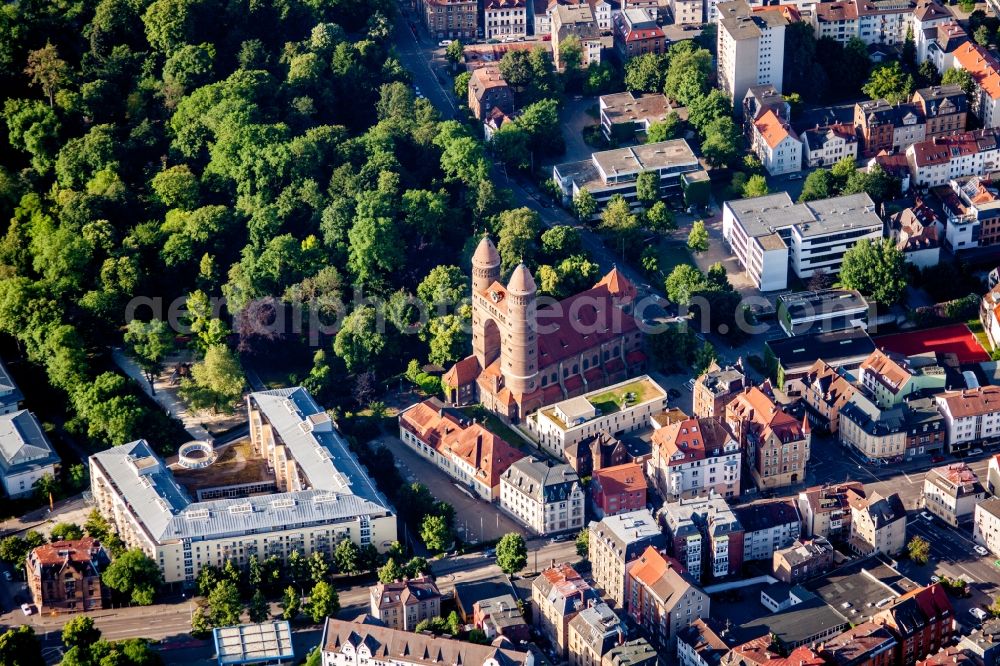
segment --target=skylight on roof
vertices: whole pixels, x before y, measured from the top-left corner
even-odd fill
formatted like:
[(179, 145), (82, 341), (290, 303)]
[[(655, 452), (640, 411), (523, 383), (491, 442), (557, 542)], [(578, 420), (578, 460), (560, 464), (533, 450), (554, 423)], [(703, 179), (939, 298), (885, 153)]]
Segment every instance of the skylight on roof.
[(187, 511), (184, 515), (187, 520), (205, 520), (209, 518), (210, 514), (208, 509), (197, 509), (193, 510)]
[(253, 506), (248, 502), (242, 504), (232, 505), (228, 507), (228, 510), (231, 515), (239, 515), (248, 514), (253, 512)]

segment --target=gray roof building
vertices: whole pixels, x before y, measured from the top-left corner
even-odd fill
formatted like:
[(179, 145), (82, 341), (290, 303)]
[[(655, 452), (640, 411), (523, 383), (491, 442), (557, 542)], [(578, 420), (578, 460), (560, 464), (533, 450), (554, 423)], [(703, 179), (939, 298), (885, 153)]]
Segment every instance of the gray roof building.
[[(62, 462), (45, 435), (35, 415), (25, 409), (19, 411), (0, 415), (0, 476), (9, 495), (17, 495), (32, 491), (32, 484), (46, 473), (54, 473), (54, 468)], [(20, 487), (19, 478), (24, 481), (25, 488)]]
[(18, 409), (23, 398), (23, 394), (11, 377), (4, 363), (0, 359), (0, 413), (9, 413)]
[(642, 637), (611, 648), (603, 657), (603, 665), (608, 666), (656, 666), (658, 659), (656, 650)]
[(602, 602), (583, 609), (571, 620), (569, 624), (571, 631), (575, 631), (593, 654), (602, 656), (615, 646), (623, 642), (627, 632), (626, 628), (620, 619), (607, 604)]
[(579, 478), (575, 470), (568, 464), (552, 464), (539, 458), (525, 457), (512, 464), (503, 474), (501, 478), (514, 489), (538, 502), (549, 503), (568, 499), (575, 485), (579, 483)]

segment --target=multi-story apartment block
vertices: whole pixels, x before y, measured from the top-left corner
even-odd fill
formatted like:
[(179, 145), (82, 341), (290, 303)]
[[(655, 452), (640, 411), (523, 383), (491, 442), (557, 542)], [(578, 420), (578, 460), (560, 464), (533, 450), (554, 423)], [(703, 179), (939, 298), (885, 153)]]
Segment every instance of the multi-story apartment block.
[(801, 171), (802, 165), (802, 142), (787, 121), (778, 116), (774, 111), (768, 110), (752, 124), (751, 150), (757, 155), (766, 171), (772, 176), (776, 176)]
[(801, 521), (795, 500), (768, 500), (734, 507), (733, 512), (744, 531), (743, 561), (759, 560), (772, 561), (775, 551), (792, 545), (801, 537)]
[(802, 536), (815, 538), (822, 537), (835, 542), (846, 542), (850, 536), (852, 516), (851, 500), (855, 496), (864, 498), (865, 494), (862, 482), (852, 481), (841, 484), (812, 487), (799, 493), (797, 500), (802, 526)]
[(907, 460), (919, 455), (942, 453), (947, 444), (944, 418), (938, 410), (935, 401), (930, 397), (922, 397), (908, 400), (905, 407), (906, 449)]
[(737, 259), (755, 285), (762, 291), (787, 290), (789, 265), (800, 279), (807, 280), (819, 269), (831, 275), (839, 273), (844, 253), (862, 239), (881, 239), (884, 223), (875, 212), (874, 201), (865, 193), (842, 196), (796, 204), (785, 191), (761, 197), (729, 201), (723, 204), (723, 235)]
[(568, 654), (568, 631), (570, 621), (581, 611), (593, 603), (599, 602), (600, 598), (590, 585), (568, 564), (563, 563), (544, 570), (532, 582), (531, 598), (533, 606), (532, 621), (537, 628), (564, 657)]
[(715, 496), (665, 503), (659, 512), (668, 530), (669, 552), (680, 562), (695, 580), (702, 581), (711, 578), (722, 578), (740, 572), (744, 559), (744, 529), (736, 515), (723, 498)]
[(709, 617), (696, 619), (678, 633), (677, 648), (677, 660), (681, 666), (718, 666), (722, 658), (735, 644), (725, 626)]
[(927, 472), (924, 479), (923, 494), (923, 503), (926, 509), (952, 526), (957, 526), (961, 523), (973, 519), (976, 504), (985, 499), (985, 490), (974, 471), (962, 461), (935, 468)]
[(0, 359), (0, 415), (13, 413), (20, 410), (23, 399), (23, 394), (11, 377), (4, 363)]
[(750, 387), (742, 392), (727, 406), (726, 423), (743, 448), (749, 468), (756, 484), (761, 490), (794, 485), (804, 478), (805, 468), (809, 458), (811, 438), (811, 427), (807, 417), (801, 423), (778, 407), (771, 398), (756, 387)]
[(649, 637), (651, 644), (669, 654), (676, 651), (678, 633), (696, 619), (710, 617), (710, 598), (679, 565), (650, 546), (642, 555), (627, 566), (626, 581), (626, 611), (630, 617)]
[(501, 636), (515, 644), (531, 640), (531, 630), (525, 619), (518, 602), (511, 593), (506, 593), (499, 596), (476, 601), (473, 605), (473, 624), (484, 632), (487, 638), (491, 641)]
[(643, 638), (637, 638), (611, 648), (602, 659), (601, 666), (659, 666), (659, 657), (656, 650)]
[(892, 556), (902, 551), (906, 544), (906, 511), (898, 494), (883, 496), (877, 492), (868, 497), (851, 494), (850, 498), (852, 514), (850, 544), (854, 551), (864, 556), (880, 553)]
[(949, 84), (920, 89), (914, 92), (912, 102), (919, 107), (926, 121), (925, 139), (930, 139), (966, 131), (968, 105), (968, 97), (958, 84)]
[(969, 450), (973, 443), (1000, 437), (1000, 386), (987, 386), (978, 388), (949, 392), (935, 396), (936, 405), (944, 419), (949, 449), (953, 451)]
[(796, 584), (807, 580), (827, 571), (834, 565), (834, 548), (826, 538), (819, 537), (813, 540), (802, 542), (795, 542), (791, 546), (774, 551), (772, 558), (772, 572), (777, 579), (788, 584)]
[(985, 547), (995, 556), (1000, 556), (1000, 498), (990, 497), (975, 506), (973, 536), (975, 542)]
[(926, 130), (926, 122), (920, 107), (916, 104), (893, 105), (882, 99), (856, 103), (854, 113), (854, 128), (860, 139), (860, 153), (866, 157), (872, 157), (883, 151), (903, 151), (911, 145), (925, 140)]
[(91, 537), (71, 541), (57, 541), (35, 548), (29, 552), (26, 562), (27, 586), (39, 614), (101, 610), (103, 606), (103, 587), (100, 576), (111, 560), (100, 543)]
[(635, 559), (649, 546), (659, 549), (666, 547), (666, 537), (660, 529), (656, 520), (647, 508), (635, 511), (606, 517), (599, 522), (591, 522), (589, 526), (589, 550), (588, 557), (594, 582), (603, 592), (605, 597), (609, 598), (619, 605), (624, 605), (625, 569), (627, 563)]
[(738, 496), (740, 492), (741, 447), (720, 417), (704, 418), (690, 418), (670, 424), (655, 431), (652, 436), (653, 454), (647, 464), (647, 474), (665, 502), (712, 494), (730, 498)]
[(839, 635), (825, 642), (820, 650), (821, 656), (832, 666), (893, 666), (898, 644), (893, 634), (883, 625), (868, 621), (859, 624)]
[(513, 96), (510, 88), (501, 74), (498, 66), (488, 65), (473, 70), (469, 81), (468, 100), (469, 109), (477, 120), (484, 121), (495, 108), (499, 110), (509, 117), (513, 112)]
[(935, 359), (919, 356), (910, 358), (876, 349), (870, 355), (861, 365), (858, 372), (861, 385), (868, 396), (881, 408), (885, 409), (902, 404), (908, 397), (919, 391), (944, 389), (946, 381), (944, 369), (938, 365)]
[(844, 445), (853, 447), (867, 460), (890, 460), (901, 459), (905, 455), (907, 435), (905, 424), (905, 408), (901, 406), (881, 408), (864, 394), (858, 391), (841, 409), (840, 416), (839, 439)]
[(888, 628), (894, 635), (897, 641), (896, 664), (903, 666), (912, 666), (917, 662), (936, 652), (951, 639), (955, 620), (952, 606), (944, 589), (940, 584), (935, 583), (929, 586), (911, 591), (897, 598), (887, 607), (875, 615), (873, 621)]
[(397, 538), (397, 520), (392, 506), (376, 487), (326, 413), (302, 387), (251, 393), (247, 398), (250, 432), (250, 455), (260, 474), (242, 477), (236, 485), (223, 479), (215, 483), (213, 467), (201, 456), (178, 479), (144, 439), (91, 455), (90, 460), (91, 489), (96, 507), (130, 548), (138, 548), (159, 564), (165, 583), (193, 582), (204, 565), (222, 566), (227, 559), (242, 567), (251, 556), (286, 558), (293, 550), (305, 555), (320, 551), (329, 555), (343, 538), (382, 551)]
[(684, 25), (701, 24), (704, 20), (704, 8), (705, 2), (702, 0), (669, 0), (670, 11), (676, 25)]
[(918, 0), (910, 18), (910, 25), (914, 38), (916, 50), (916, 61), (921, 64), (930, 58), (931, 44), (937, 41), (939, 27), (948, 25), (957, 26), (954, 17), (948, 9), (936, 0)]
[(352, 622), (327, 617), (320, 644), (322, 666), (361, 666), (377, 664), (390, 664), (394, 666), (439, 666), (443, 664), (482, 664), (486, 666), (533, 666), (535, 659), (533, 653), (515, 650), (507, 644), (499, 646), (478, 644), (424, 633), (412, 633), (386, 627), (365, 615)]
[(471, 40), (477, 38), (478, 24), (478, 0), (418, 0), (422, 6), (422, 15), (427, 29), (435, 39), (445, 38)]
[(523, 453), (488, 430), (481, 424), (467, 422), (461, 415), (446, 410), (439, 399), (432, 398), (414, 405), (401, 412), (398, 418), (400, 439), (419, 454), (435, 463), (439, 468), (471, 490), (479, 497), (487, 501), (498, 500), (501, 475), (516, 461), (524, 457)]
[(725, 407), (732, 398), (745, 387), (746, 378), (741, 368), (732, 366), (720, 367), (714, 360), (706, 372), (696, 379), (693, 389), (693, 413), (695, 417), (710, 418), (710, 417), (725, 418)]
[(636, 193), (636, 179), (641, 172), (652, 171), (658, 175), (660, 196), (663, 201), (680, 201), (687, 183), (703, 178), (706, 174), (690, 147), (683, 138), (668, 141), (645, 144), (593, 153), (590, 160), (553, 165), (553, 177), (560, 189), (564, 202), (569, 203), (582, 190), (587, 190), (596, 200), (600, 212), (612, 196), (621, 195), (634, 207), (640, 206)]
[(527, 32), (527, 13), (526, 0), (485, 0), (483, 4), (484, 32), (486, 39), (505, 39), (509, 40), (525, 36)]
[(658, 93), (635, 96), (630, 91), (600, 96), (598, 100), (601, 127), (606, 140), (632, 141), (646, 133), (653, 122), (663, 122), (671, 110), (670, 103), (664, 95)]
[(804, 386), (803, 399), (807, 409), (808, 418), (814, 424), (833, 435), (839, 431), (840, 411), (851, 399), (858, 390), (851, 375), (841, 367), (834, 368), (821, 359), (816, 361), (802, 381)]
[(34, 493), (34, 483), (47, 476), (57, 479), (61, 465), (61, 459), (49, 441), (36, 416), (28, 410), (6, 411), (0, 415), (0, 479), (5, 493), (11, 498), (20, 497)]
[(602, 602), (593, 604), (582, 610), (568, 624), (568, 649), (570, 666), (601, 666), (603, 657), (615, 647), (623, 644), (627, 635), (627, 628), (607, 604)]
[(719, 85), (738, 107), (750, 87), (771, 84), (780, 93), (782, 88), (784, 59), (784, 32), (788, 21), (780, 11), (752, 12), (746, 0), (732, 0), (718, 3), (717, 8), (719, 14), (717, 40), (718, 70)]
[(990, 457), (987, 469), (987, 491), (995, 496), (1000, 496), (1000, 454), (995, 454)]
[(647, 481), (643, 472), (643, 466), (635, 462), (629, 462), (622, 465), (597, 470), (593, 474), (590, 487), (591, 498), (598, 518), (635, 511), (647, 506)]
[(584, 507), (585, 495), (577, 474), (568, 464), (554, 465), (537, 457), (519, 459), (502, 474), (500, 482), (500, 507), (506, 511), (537, 534), (551, 534), (569, 531), (578, 531), (584, 526)]
[[(832, 125), (818, 126), (802, 132), (804, 161), (809, 168), (832, 165), (846, 157), (856, 160), (858, 151), (858, 140), (853, 126), (845, 123), (837, 123)], [(840, 4), (839, 2), (817, 4), (817, 8)]]
[(994, 246), (1000, 243), (1000, 193), (992, 180), (976, 176), (950, 178), (947, 188), (936, 188), (935, 193), (941, 203), (946, 222), (945, 237), (945, 246), (957, 254), (970, 250)]
[(936, 138), (911, 145), (905, 152), (912, 176), (912, 183), (917, 186), (930, 187), (948, 184), (951, 180), (968, 176), (984, 176), (997, 168), (1000, 155), (1000, 147), (997, 140), (997, 129), (984, 129)]
[(971, 99), (971, 110), (985, 128), (1000, 128), (1000, 61), (987, 49), (972, 41), (964, 41), (945, 57), (943, 65), (949, 69), (953, 67), (967, 70), (972, 76), (975, 86)]
[(441, 595), (433, 580), (425, 575), (420, 577), (389, 583), (380, 583), (370, 587), (370, 615), (391, 628), (406, 631), (413, 631), (420, 622), (441, 616)]
[(662, 29), (657, 22), (657, 9), (629, 9), (615, 14), (613, 20), (614, 25), (613, 34), (615, 47), (623, 61), (644, 54), (665, 54), (667, 47), (667, 40)]
[[(888, 222), (888, 236), (895, 241), (897, 249), (902, 251), (907, 262), (919, 268), (935, 267), (940, 261), (940, 251), (944, 242), (945, 228), (937, 213), (918, 196), (913, 206), (908, 207), (890, 216)], [(906, 177), (909, 177), (908, 164)]]
[(750, 86), (742, 100), (742, 129), (745, 137), (752, 145), (753, 137), (754, 123), (770, 110), (781, 120), (787, 122), (791, 117), (791, 106), (773, 84)]
[[(551, 41), (553, 52), (553, 62), (558, 69), (562, 69), (564, 65), (560, 59), (560, 44), (571, 35), (579, 39), (583, 50), (582, 67), (592, 64), (600, 64), (605, 41), (601, 37), (601, 28), (596, 20), (591, 7), (587, 2), (570, 4), (557, 4), (552, 8), (551, 21)], [(607, 41), (609, 46), (612, 40), (608, 37)]]
[(648, 428), (651, 417), (662, 412), (667, 408), (668, 397), (666, 391), (647, 375), (643, 375), (549, 405), (530, 415), (526, 424), (541, 446), (557, 457), (563, 457), (566, 447), (602, 433), (618, 435)]

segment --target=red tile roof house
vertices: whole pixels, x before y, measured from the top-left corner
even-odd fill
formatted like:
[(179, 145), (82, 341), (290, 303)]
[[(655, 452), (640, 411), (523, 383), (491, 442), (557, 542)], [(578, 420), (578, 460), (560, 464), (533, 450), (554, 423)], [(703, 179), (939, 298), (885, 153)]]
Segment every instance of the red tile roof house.
[(499, 500), (500, 476), (514, 463), (526, 455), (481, 425), (470, 422), (447, 410), (436, 397), (409, 407), (399, 415), (400, 440), (434, 463), (452, 477), (464, 483), (480, 497), (488, 501)]
[(592, 499), (596, 509), (597, 518), (601, 520), (605, 516), (635, 511), (645, 507), (647, 500), (647, 482), (640, 464), (631, 462), (625, 464), (594, 471), (590, 486)]
[(954, 626), (954, 614), (952, 606), (943, 587), (936, 583), (929, 586), (912, 591), (894, 600), (891, 606), (884, 609), (874, 617), (873, 621), (886, 627), (893, 633), (898, 642), (896, 663), (902, 666), (911, 666), (935, 653), (946, 643), (950, 641)]
[(90, 536), (79, 540), (54, 542), (34, 549), (30, 552), (26, 562), (27, 584), (39, 613), (52, 612), (70, 612), (100, 610), (103, 606), (103, 589), (100, 576), (105, 567), (110, 563), (109, 557), (100, 543)]

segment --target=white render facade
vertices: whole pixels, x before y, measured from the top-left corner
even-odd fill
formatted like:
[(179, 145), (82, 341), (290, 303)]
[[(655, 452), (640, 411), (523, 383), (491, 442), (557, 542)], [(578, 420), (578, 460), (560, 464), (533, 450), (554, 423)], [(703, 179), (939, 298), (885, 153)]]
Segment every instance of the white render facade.
[[(948, 445), (952, 451), (972, 448), (972, 444), (987, 439), (995, 439), (1000, 437), (1000, 387), (988, 386), (980, 388), (942, 394), (935, 397), (938, 409), (944, 419)], [(973, 405), (968, 408), (963, 407), (968, 399), (974, 400)]]
[(585, 525), (585, 494), (575, 471), (566, 463), (549, 467), (545, 461), (531, 458), (522, 458), (506, 470), (500, 479), (500, 507), (538, 535), (543, 535), (570, 531), (577, 532)]
[(976, 505), (974, 516), (973, 538), (976, 543), (985, 547), (995, 556), (1000, 556), (1000, 499), (991, 497)]
[(760, 14), (750, 14), (748, 8), (745, 14), (726, 17), (721, 15), (718, 24), (717, 49), (719, 87), (739, 106), (750, 87), (771, 84), (780, 94), (782, 90), (783, 76), (785, 19), (779, 12), (764, 12)]
[(802, 142), (790, 134), (784, 137), (773, 147), (755, 130), (753, 146), (754, 150), (768, 174), (775, 176), (799, 172), (802, 168)]
[(487, 1), (484, 6), (484, 33), (486, 39), (498, 39), (524, 37), (527, 33), (527, 12), (525, 0), (497, 0), (493, 2)]

